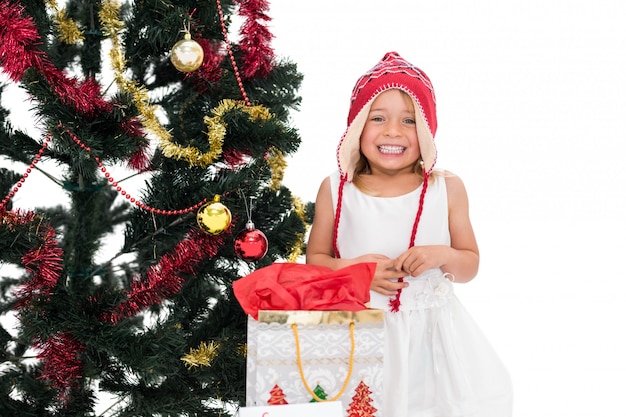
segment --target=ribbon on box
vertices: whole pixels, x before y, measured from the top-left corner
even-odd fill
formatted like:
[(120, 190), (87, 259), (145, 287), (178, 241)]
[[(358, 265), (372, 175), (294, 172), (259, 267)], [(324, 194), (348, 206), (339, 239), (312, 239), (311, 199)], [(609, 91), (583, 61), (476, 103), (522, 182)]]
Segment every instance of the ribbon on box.
[(360, 311), (368, 308), (365, 303), (369, 302), (369, 289), (376, 267), (376, 263), (359, 263), (337, 270), (315, 265), (290, 263), (275, 263), (269, 266), (259, 269), (233, 283), (233, 289), (236, 297), (245, 312), (256, 320), (259, 310), (310, 310), (327, 311), (331, 310)]

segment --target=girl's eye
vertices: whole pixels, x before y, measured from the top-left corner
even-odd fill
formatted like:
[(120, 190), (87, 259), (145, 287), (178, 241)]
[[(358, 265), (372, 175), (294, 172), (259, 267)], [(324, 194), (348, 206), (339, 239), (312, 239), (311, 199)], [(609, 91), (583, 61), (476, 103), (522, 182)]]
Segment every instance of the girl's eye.
[(408, 124), (413, 125), (416, 123), (414, 119), (406, 119), (405, 118), (404, 123)]
[(370, 119), (371, 121), (380, 122), (384, 120), (382, 116), (372, 116)]

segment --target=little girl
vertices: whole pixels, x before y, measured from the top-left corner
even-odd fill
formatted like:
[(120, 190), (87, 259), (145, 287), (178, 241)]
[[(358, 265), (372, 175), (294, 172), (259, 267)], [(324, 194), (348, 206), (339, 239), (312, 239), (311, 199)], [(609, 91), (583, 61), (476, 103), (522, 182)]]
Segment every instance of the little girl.
[(434, 139), (437, 126), (435, 94), (429, 78), (420, 70), (394, 52), (390, 52), (375, 66), (357, 81), (352, 94), (347, 128), (337, 148), (338, 170), (322, 182), (316, 201), (315, 214), (306, 252), (307, 263), (326, 266), (335, 269), (362, 262), (376, 262), (376, 272), (371, 285), (370, 308), (385, 309), (385, 339), (383, 408), (378, 413), (382, 417), (506, 417), (512, 414), (512, 393), (509, 375), (490, 345), (453, 293), (453, 282), (469, 282), (477, 274), (479, 259), (478, 249), (468, 212), (468, 199), (462, 180), (448, 171), (433, 171), (436, 158)]

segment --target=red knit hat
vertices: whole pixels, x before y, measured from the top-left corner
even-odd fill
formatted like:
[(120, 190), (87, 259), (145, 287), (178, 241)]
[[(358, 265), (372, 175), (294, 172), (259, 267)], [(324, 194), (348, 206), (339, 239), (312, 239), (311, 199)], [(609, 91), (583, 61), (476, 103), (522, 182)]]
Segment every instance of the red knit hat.
[(337, 148), (337, 155), (338, 165), (342, 175), (351, 182), (355, 167), (360, 158), (360, 137), (372, 103), (379, 94), (390, 89), (398, 89), (408, 94), (413, 102), (416, 115), (416, 127), (421, 157), (424, 163), (424, 170), (428, 175), (432, 170), (436, 160), (436, 149), (434, 141), (437, 126), (435, 94), (430, 80), (425, 73), (404, 59), (396, 52), (388, 52), (383, 59), (358, 80), (353, 90), (348, 118), (348, 126)]

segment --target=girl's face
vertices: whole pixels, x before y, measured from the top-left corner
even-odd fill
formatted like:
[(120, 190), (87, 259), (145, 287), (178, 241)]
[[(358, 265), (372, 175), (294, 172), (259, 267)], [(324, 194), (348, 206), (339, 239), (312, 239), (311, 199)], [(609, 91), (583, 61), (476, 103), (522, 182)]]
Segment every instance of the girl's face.
[(397, 89), (391, 89), (382, 93), (374, 100), (370, 109), (368, 118), (363, 129), (360, 140), (361, 151), (369, 163), (372, 174), (379, 174), (394, 175), (404, 173), (413, 172), (420, 154), (419, 145), (416, 128), (415, 110), (409, 95)]

